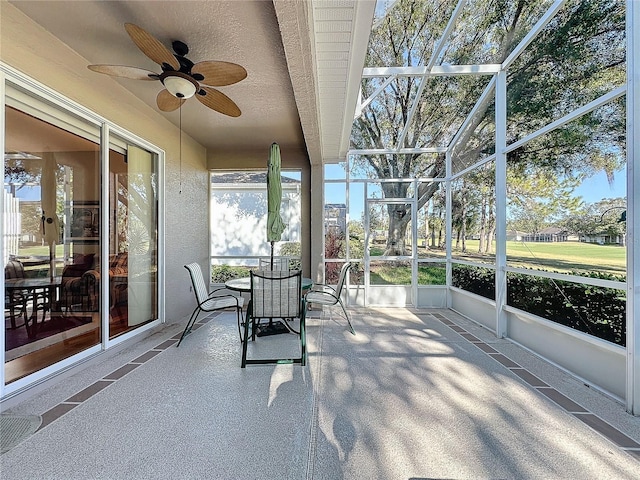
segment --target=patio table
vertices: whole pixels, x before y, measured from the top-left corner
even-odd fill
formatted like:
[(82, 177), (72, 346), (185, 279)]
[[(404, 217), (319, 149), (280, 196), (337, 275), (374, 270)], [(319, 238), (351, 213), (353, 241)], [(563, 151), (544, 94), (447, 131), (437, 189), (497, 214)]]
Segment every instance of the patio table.
[[(231, 290), (236, 291), (243, 293), (250, 293), (251, 289), (250, 281), (250, 277), (239, 277), (241, 278), (232, 279), (225, 282), (225, 287)], [(301, 286), (303, 293), (311, 289), (313, 282), (311, 278), (302, 277)]]

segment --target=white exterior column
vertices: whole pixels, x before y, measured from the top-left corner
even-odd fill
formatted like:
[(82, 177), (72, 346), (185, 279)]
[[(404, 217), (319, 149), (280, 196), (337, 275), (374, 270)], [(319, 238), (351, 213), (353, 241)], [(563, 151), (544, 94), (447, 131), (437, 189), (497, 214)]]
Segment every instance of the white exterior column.
[(502, 70), (496, 76), (495, 99), (495, 121), (496, 127), (495, 150), (495, 185), (496, 207), (496, 261), (495, 285), (496, 317), (496, 337), (501, 338), (507, 337), (507, 320), (504, 308), (506, 304), (507, 294), (506, 261), (506, 161), (507, 157), (506, 150), (506, 100), (507, 78), (506, 70)]
[(640, 200), (640, 62), (638, 58), (640, 54), (640, 2), (635, 0), (627, 0), (626, 5), (627, 73), (627, 101), (626, 105), (627, 115), (626, 131), (627, 153), (627, 312), (626, 320), (627, 324), (626, 338), (627, 360), (626, 400), (627, 411), (634, 415), (640, 415), (640, 209), (637, 204)]
[(310, 254), (311, 266), (310, 278), (317, 282), (324, 283), (323, 267), (324, 253), (324, 170), (322, 165), (311, 165), (311, 193), (310, 206), (311, 218), (310, 227), (311, 231), (310, 236), (310, 246), (311, 250)]
[(446, 167), (445, 176), (446, 180), (444, 184), (445, 185), (446, 201), (446, 225), (445, 229), (446, 243), (446, 281), (447, 289), (446, 302), (447, 308), (452, 308), (452, 299), (450, 291), (450, 287), (453, 285), (452, 276), (452, 272), (453, 268), (452, 263), (452, 244), (451, 240), (452, 230), (452, 220), (451, 216), (452, 210), (452, 205), (451, 179), (452, 173), (451, 150), (447, 150), (445, 160), (446, 160), (445, 167)]

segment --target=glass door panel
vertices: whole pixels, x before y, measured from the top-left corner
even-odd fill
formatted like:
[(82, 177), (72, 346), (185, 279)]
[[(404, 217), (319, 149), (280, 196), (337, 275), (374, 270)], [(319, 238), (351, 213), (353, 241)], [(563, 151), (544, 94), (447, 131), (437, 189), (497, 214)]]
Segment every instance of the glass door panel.
[(97, 127), (9, 86), (5, 114), (4, 188), (5, 247), (3, 262), (5, 266), (5, 380), (10, 383), (101, 343), (99, 271), (100, 267), (100, 184), (99, 131)]
[(113, 338), (158, 318), (158, 270), (157, 265), (158, 231), (158, 159), (156, 154), (130, 144), (126, 140), (113, 136), (110, 147), (109, 178), (109, 258), (108, 270), (109, 286), (109, 339)]

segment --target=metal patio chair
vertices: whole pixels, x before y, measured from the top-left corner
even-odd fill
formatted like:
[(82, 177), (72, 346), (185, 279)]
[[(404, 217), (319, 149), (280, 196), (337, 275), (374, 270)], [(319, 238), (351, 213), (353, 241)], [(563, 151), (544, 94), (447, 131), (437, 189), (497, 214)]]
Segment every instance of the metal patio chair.
[(273, 266), (270, 258), (259, 258), (259, 270), (287, 271), (290, 270), (290, 261), (288, 257), (277, 257), (273, 259)]
[(347, 312), (341, 298), (343, 288), (348, 270), (354, 265), (349, 262), (346, 262), (341, 269), (338, 281), (335, 288), (326, 284), (315, 284), (312, 288), (306, 295), (306, 302), (326, 306), (332, 306), (338, 304), (341, 306), (348, 324), (350, 332), (355, 336), (355, 331), (352, 326)]
[[(306, 306), (301, 288), (302, 272), (297, 270), (294, 271), (250, 271), (251, 287), (251, 296), (244, 325), (243, 346), (241, 367), (245, 368), (246, 364), (297, 363), (303, 366), (306, 364), (306, 349), (305, 322)], [(300, 357), (291, 358), (247, 359), (247, 350), (250, 336), (253, 342), (261, 334), (256, 332), (260, 326), (260, 320), (268, 318), (270, 327), (274, 318), (292, 319), (299, 318), (299, 331), (294, 330), (286, 320), (283, 324), (289, 332), (300, 336)]]
[(189, 272), (192, 283), (197, 305), (187, 323), (177, 346), (179, 346), (183, 339), (191, 330), (200, 312), (205, 312), (207, 313), (228, 308), (235, 308), (237, 316), (239, 333), (241, 336), (242, 314), (242, 308), (244, 301), (242, 297), (229, 294), (220, 295), (216, 293), (226, 288), (223, 287), (209, 292), (199, 264), (194, 262), (184, 266)]

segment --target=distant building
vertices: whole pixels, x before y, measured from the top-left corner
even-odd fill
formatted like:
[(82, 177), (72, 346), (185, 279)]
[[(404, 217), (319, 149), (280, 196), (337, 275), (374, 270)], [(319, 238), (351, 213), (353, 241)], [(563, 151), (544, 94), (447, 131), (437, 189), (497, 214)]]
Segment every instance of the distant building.
[(579, 237), (571, 234), (566, 230), (556, 227), (548, 227), (533, 234), (529, 233), (522, 235), (522, 241), (529, 242), (555, 242), (578, 241)]
[[(523, 237), (524, 239), (528, 234), (525, 232), (518, 231), (514, 229), (509, 229), (511, 230), (507, 230), (506, 237), (507, 241), (523, 241)], [(475, 236), (474, 240), (479, 240), (479, 236)]]
[(328, 232), (332, 231), (337, 234), (344, 234), (346, 231), (346, 213), (347, 209), (345, 204), (325, 204), (324, 209), (324, 220), (325, 232)]
[(594, 243), (602, 245), (607, 244), (615, 244), (624, 245), (624, 235), (612, 235), (604, 233), (598, 233), (596, 234), (585, 234), (580, 237), (580, 241), (587, 243)]

